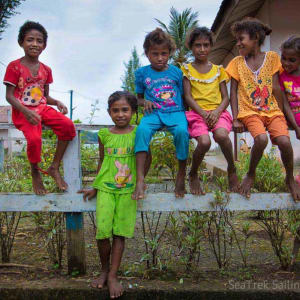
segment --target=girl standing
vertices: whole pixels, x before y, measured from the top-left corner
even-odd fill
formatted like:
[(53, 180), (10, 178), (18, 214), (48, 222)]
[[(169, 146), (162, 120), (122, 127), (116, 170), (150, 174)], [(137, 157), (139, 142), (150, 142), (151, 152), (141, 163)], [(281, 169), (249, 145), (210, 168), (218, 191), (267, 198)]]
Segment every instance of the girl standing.
[(219, 144), (228, 164), (228, 178), (230, 190), (237, 192), (239, 188), (238, 180), (234, 163), (232, 145), (229, 135), (232, 127), (232, 118), (226, 109), (229, 104), (229, 99), (226, 86), (226, 82), (228, 77), (223, 67), (212, 64), (208, 59), (213, 43), (212, 31), (205, 27), (197, 27), (188, 36), (186, 40), (186, 45), (192, 52), (195, 58), (193, 63), (187, 64), (183, 64), (182, 69), (184, 76), (184, 94), (185, 100), (190, 109), (186, 114), (190, 136), (196, 139), (198, 143), (193, 156), (192, 166), (189, 175), (189, 180), (191, 193), (196, 195), (205, 194), (201, 188), (198, 176), (198, 169), (204, 157), (211, 145), (209, 130), (213, 133), (214, 140)]
[[(108, 111), (115, 125), (110, 128), (104, 128), (100, 130), (98, 134), (99, 148), (99, 155), (98, 174), (93, 184), (93, 189), (78, 191), (83, 194), (84, 200), (92, 198), (97, 195), (96, 215), (97, 231), (96, 238), (100, 244), (100, 257), (102, 268), (102, 272), (99, 278), (92, 283), (92, 287), (102, 288), (107, 283), (111, 298), (119, 298), (123, 293), (123, 288), (119, 282), (117, 276), (117, 272), (120, 265), (125, 244), (125, 237), (129, 238), (133, 237), (136, 218), (136, 201), (130, 197), (135, 188), (136, 178), (136, 164), (134, 150), (134, 143), (136, 131), (136, 127), (130, 125), (130, 121), (137, 108), (137, 101), (136, 97), (128, 92), (117, 91), (110, 96), (108, 100)], [(111, 246), (110, 240), (111, 236), (113, 239)]]

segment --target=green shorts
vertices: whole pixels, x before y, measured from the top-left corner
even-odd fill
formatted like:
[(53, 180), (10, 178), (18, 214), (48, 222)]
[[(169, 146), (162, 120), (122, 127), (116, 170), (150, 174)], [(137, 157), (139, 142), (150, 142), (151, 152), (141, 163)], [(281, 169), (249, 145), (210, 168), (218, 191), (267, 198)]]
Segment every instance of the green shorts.
[(97, 228), (96, 239), (102, 239), (109, 238), (115, 235), (121, 236), (129, 238), (133, 237), (136, 219), (136, 215), (137, 201), (131, 199), (131, 194), (119, 194), (109, 193), (102, 191), (98, 190), (97, 194), (96, 215), (96, 220)]

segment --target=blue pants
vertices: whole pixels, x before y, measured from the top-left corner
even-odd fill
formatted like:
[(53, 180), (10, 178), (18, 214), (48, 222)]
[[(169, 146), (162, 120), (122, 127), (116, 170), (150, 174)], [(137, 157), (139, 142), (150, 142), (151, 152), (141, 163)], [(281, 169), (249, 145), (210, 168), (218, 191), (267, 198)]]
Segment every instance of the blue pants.
[(157, 111), (154, 111), (150, 114), (144, 115), (137, 129), (135, 141), (135, 153), (140, 152), (149, 152), (149, 145), (152, 137), (155, 132), (165, 126), (169, 132), (173, 135), (174, 139), (174, 143), (176, 148), (176, 155), (178, 160), (185, 160), (188, 158), (189, 146), (189, 137), (187, 119), (186, 121), (185, 113), (181, 111), (179, 112), (161, 113)]

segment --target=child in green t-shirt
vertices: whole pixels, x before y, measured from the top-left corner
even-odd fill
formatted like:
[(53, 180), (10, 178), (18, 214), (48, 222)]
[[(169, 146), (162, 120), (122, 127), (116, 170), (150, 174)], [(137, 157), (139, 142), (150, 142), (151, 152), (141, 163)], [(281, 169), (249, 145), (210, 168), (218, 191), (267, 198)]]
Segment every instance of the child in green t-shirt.
[[(93, 189), (79, 191), (83, 196), (84, 200), (91, 199), (97, 195), (96, 215), (97, 231), (96, 238), (100, 244), (100, 257), (102, 268), (102, 273), (96, 280), (92, 282), (92, 286), (96, 288), (101, 288), (107, 283), (111, 298), (120, 297), (123, 293), (123, 289), (117, 277), (117, 272), (119, 268), (121, 261), (125, 243), (125, 237), (133, 237), (136, 218), (136, 200), (131, 199), (131, 195), (135, 188), (136, 178), (136, 163), (134, 149), (134, 144), (136, 132), (136, 127), (130, 125), (131, 118), (137, 109), (137, 101), (136, 97), (128, 92), (118, 91), (110, 96), (108, 100), (108, 111), (115, 125), (110, 128), (104, 128), (99, 131), (98, 135), (100, 160), (99, 158), (98, 174), (93, 184)], [(111, 246), (110, 237), (114, 238)]]

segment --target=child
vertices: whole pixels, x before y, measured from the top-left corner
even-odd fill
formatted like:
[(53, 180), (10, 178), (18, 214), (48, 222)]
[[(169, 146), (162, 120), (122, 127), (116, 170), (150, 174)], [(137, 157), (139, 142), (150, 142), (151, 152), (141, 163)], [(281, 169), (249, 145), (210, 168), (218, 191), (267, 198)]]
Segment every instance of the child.
[(174, 41), (162, 29), (158, 28), (146, 35), (143, 47), (146, 55), (150, 62), (150, 65), (138, 69), (135, 74), (135, 82), (139, 105), (143, 106), (145, 114), (140, 123), (137, 130), (135, 145), (137, 168), (137, 184), (133, 197), (135, 200), (144, 198), (144, 169), (150, 142), (154, 133), (162, 127), (166, 127), (173, 135), (179, 167), (175, 185), (175, 197), (183, 197), (185, 192), (185, 186), (184, 181), (185, 177), (186, 161), (188, 156), (189, 138), (187, 127), (187, 122), (184, 111), (184, 107), (182, 99), (182, 71), (173, 65), (168, 65), (168, 59), (175, 49)]
[(295, 118), (297, 125), (300, 126), (300, 37), (292, 36), (286, 41), (282, 44), (281, 49), (281, 60), (282, 66), (284, 70), (279, 76), (281, 88), (285, 93), (287, 97), (290, 106)]
[(191, 110), (186, 112), (188, 123), (190, 136), (196, 139), (198, 143), (193, 156), (192, 166), (189, 175), (189, 180), (191, 193), (196, 195), (205, 194), (200, 186), (200, 182), (198, 176), (198, 169), (206, 153), (209, 149), (211, 145), (209, 131), (213, 132), (214, 140), (219, 144), (228, 164), (228, 178), (230, 190), (236, 192), (240, 189), (234, 163), (232, 145), (229, 135), (232, 127), (232, 118), (226, 109), (229, 104), (229, 99), (226, 86), (226, 82), (228, 77), (223, 67), (215, 65), (209, 62), (208, 58), (213, 42), (212, 32), (207, 27), (199, 27), (192, 30), (192, 32), (187, 36), (186, 45), (192, 52), (195, 58), (193, 63), (187, 64), (183, 64), (182, 69), (184, 76), (184, 94), (185, 100)]
[[(53, 161), (46, 173), (53, 177), (59, 188), (63, 191), (67, 190), (67, 185), (59, 173), (59, 166), (69, 142), (74, 138), (76, 134), (73, 122), (63, 115), (67, 113), (67, 107), (61, 102), (49, 96), (49, 84), (53, 82), (51, 69), (39, 61), (39, 56), (46, 47), (47, 41), (47, 32), (43, 26), (38, 23), (27, 21), (20, 29), (18, 38), (18, 42), (25, 52), (25, 56), (12, 62), (8, 65), (4, 79), (4, 83), (6, 86), (6, 99), (12, 106), (12, 120), (17, 129), (22, 131), (27, 141), (27, 154), (31, 167), (32, 183), (34, 192), (38, 195), (44, 195), (46, 191), (40, 174), (38, 164), (41, 160), (41, 152), (42, 142), (41, 138), (42, 130), (42, 124), (51, 127), (54, 132), (58, 137), (57, 147)], [(55, 105), (60, 112), (57, 111), (48, 105)]]
[[(132, 116), (137, 110), (137, 101), (136, 97), (128, 92), (123, 92), (117, 91), (110, 96), (108, 100), (108, 111), (115, 125), (110, 128), (104, 128), (99, 131), (98, 135), (100, 157), (98, 167), (98, 174), (93, 184), (93, 190), (82, 190), (78, 192), (84, 193), (83, 197), (90, 199), (97, 195), (96, 217), (97, 227), (97, 232), (96, 239), (98, 239), (100, 244), (100, 257), (102, 268), (102, 273), (99, 278), (92, 283), (92, 287), (102, 288), (107, 282), (111, 298), (116, 298), (122, 295), (123, 289), (117, 278), (117, 274), (121, 261), (125, 243), (125, 237), (129, 238), (133, 236), (136, 217), (136, 208), (137, 202), (130, 197), (135, 188), (136, 176), (136, 163), (134, 149), (134, 143), (136, 132), (136, 127), (131, 126), (130, 123)], [(109, 238), (113, 237), (112, 247)]]
[[(289, 104), (294, 115), (295, 120), (298, 126), (300, 126), (300, 37), (296, 36), (292, 36), (286, 41), (282, 44), (281, 49), (281, 62), (284, 70), (279, 77), (281, 89), (285, 92)], [(297, 183), (300, 185), (300, 173), (295, 178)]]
[(226, 70), (231, 77), (231, 102), (233, 117), (233, 127), (236, 132), (243, 132), (244, 125), (254, 138), (254, 143), (251, 152), (249, 171), (243, 180), (241, 186), (241, 194), (250, 197), (250, 190), (254, 183), (256, 168), (262, 156), (268, 141), (266, 130), (269, 132), (272, 143), (278, 145), (286, 172), (286, 183), (295, 201), (300, 200), (300, 189), (294, 180), (293, 171), (293, 151), (289, 137), (287, 124), (279, 105), (283, 105), (283, 109), (288, 120), (295, 130), (298, 140), (300, 137), (300, 128), (298, 127), (288, 104), (280, 89), (279, 80), (280, 59), (277, 53), (270, 51), (266, 52), (262, 52), (260, 48), (264, 41), (266, 36), (271, 33), (271, 29), (260, 21), (253, 18), (247, 18), (232, 25), (232, 32), (237, 41), (237, 45), (240, 55), (232, 60), (229, 64)]

